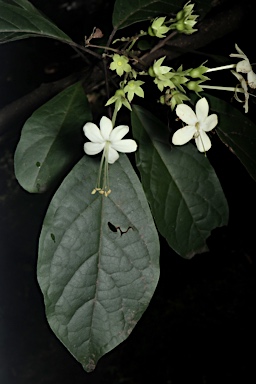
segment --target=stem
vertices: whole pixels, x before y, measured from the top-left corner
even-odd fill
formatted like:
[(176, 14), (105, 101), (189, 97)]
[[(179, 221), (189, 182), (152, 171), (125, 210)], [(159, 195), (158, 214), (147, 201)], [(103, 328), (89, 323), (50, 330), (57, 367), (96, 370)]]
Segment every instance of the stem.
[(120, 53), (120, 50), (113, 48), (111, 48), (107, 46), (96, 45), (92, 44), (88, 44), (87, 46), (93, 48), (97, 48), (101, 49), (108, 50), (112, 51), (116, 53)]
[(115, 107), (112, 118), (112, 122), (113, 128), (115, 126), (116, 118), (118, 110), (117, 106), (115, 104)]
[(85, 55), (81, 52), (80, 51), (77, 47), (72, 45), (71, 48), (73, 48), (76, 53), (81, 57), (83, 61), (86, 61), (84, 62), (88, 65), (91, 64), (91, 63)]
[(173, 32), (164, 39), (162, 40), (152, 48), (150, 52), (145, 54), (141, 57), (140, 56), (140, 60), (141, 60), (145, 59), (148, 55), (154, 52), (166, 44), (167, 40), (168, 41), (177, 34), (177, 31), (175, 31)]
[(117, 28), (114, 28), (111, 33), (107, 42), (107, 47), (109, 47), (117, 30)]
[(99, 54), (85, 47), (83, 47), (83, 46), (72, 41), (72, 42), (67, 43), (73, 48), (75, 47), (76, 48), (91, 55), (92, 55), (98, 59), (101, 60), (102, 56)]

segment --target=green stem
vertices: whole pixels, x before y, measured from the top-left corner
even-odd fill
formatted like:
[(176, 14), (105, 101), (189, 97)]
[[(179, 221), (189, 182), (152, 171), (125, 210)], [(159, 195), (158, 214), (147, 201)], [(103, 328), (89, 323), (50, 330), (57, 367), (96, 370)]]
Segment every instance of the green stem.
[(117, 106), (115, 103), (115, 107), (112, 117), (112, 122), (113, 128), (114, 128), (116, 120), (116, 118), (118, 110)]
[(101, 49), (108, 50), (112, 51), (116, 53), (120, 53), (120, 50), (113, 48), (112, 48), (105, 46), (90, 44), (86, 45), (91, 48), (97, 48)]

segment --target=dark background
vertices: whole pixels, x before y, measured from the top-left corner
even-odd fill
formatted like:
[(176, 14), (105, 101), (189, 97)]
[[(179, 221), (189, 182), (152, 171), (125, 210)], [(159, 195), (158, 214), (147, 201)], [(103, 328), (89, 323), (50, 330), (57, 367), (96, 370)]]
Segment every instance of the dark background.
[[(142, 384), (150, 382), (180, 384), (252, 383), (256, 381), (255, 366), (255, 297), (255, 238), (256, 190), (255, 183), (246, 172), (240, 163), (218, 140), (214, 139), (215, 150), (209, 151), (209, 157), (220, 179), (230, 207), (229, 226), (213, 231), (208, 243), (211, 252), (196, 256), (190, 261), (179, 258), (161, 238), (161, 278), (153, 298), (147, 310), (127, 340), (100, 360), (95, 372), (88, 374), (60, 343), (49, 328), (45, 318), (43, 299), (36, 280), (37, 242), (45, 212), (52, 193), (44, 195), (30, 195), (18, 185), (13, 172), (13, 154), (19, 138), (19, 132), (25, 120), (21, 113), (15, 120), (0, 126), (0, 201), (1, 215), (0, 242), (0, 384), (7, 384), (112, 383)], [(0, 46), (0, 107), (5, 107), (43, 84), (59, 80), (82, 67), (81, 61), (70, 48), (50, 40), (38, 38), (15, 42)], [(53, 20), (67, 33), (78, 42), (91, 33), (96, 20), (97, 26), (111, 30), (110, 16), (114, 1), (52, 1), (34, 0), (33, 3)], [(254, 16), (252, 5), (245, 1), (242, 5), (237, 22), (233, 24), (232, 30), (215, 40), (214, 33), (219, 36), (218, 24), (211, 32), (213, 39), (200, 48), (200, 54), (225, 55), (235, 51), (234, 46), (235, 42), (246, 52), (252, 63), (256, 61), (255, 47)], [(209, 24), (216, 14), (225, 16), (237, 2), (221, 1), (209, 17)], [(205, 59), (192, 52), (183, 59), (199, 65)], [(255, 120), (255, 105), (251, 99), (249, 117)], [(221, 96), (229, 100), (231, 95)]]

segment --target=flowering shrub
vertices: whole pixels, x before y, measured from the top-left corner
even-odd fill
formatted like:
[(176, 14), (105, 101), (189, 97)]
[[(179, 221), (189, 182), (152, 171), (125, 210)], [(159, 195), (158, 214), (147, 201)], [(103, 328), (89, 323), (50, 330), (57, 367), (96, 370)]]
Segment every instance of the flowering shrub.
[[(167, 55), (153, 56), (164, 44), (182, 34), (200, 33), (198, 7), (205, 16), (212, 6), (202, 0), (184, 4), (180, 1), (162, 3), (161, 14), (156, 16), (150, 1), (116, 0), (113, 15), (113, 30), (106, 42), (103, 26), (96, 26), (89, 37), (84, 37), (85, 45), (76, 43), (26, 0), (4, 1), (0, 3), (0, 41), (4, 43), (32, 36), (52, 38), (68, 45), (87, 58), (91, 56), (104, 66), (105, 72), (104, 114), (100, 119), (98, 128), (82, 85), (85, 81), (82, 77), (36, 110), (24, 125), (15, 154), (15, 175), (21, 186), (30, 193), (42, 193), (55, 187), (56, 181), (65, 176), (52, 199), (44, 220), (40, 237), (37, 276), (44, 297), (47, 319), (54, 333), (88, 372), (92, 371), (100, 358), (127, 338), (146, 309), (153, 295), (159, 279), (159, 260), (160, 248), (158, 232), (164, 237), (171, 248), (182, 257), (188, 259), (207, 250), (207, 240), (212, 230), (228, 224), (228, 204), (217, 176), (207, 157), (208, 150), (214, 151), (213, 136), (231, 149), (254, 180), (256, 180), (256, 126), (248, 119), (249, 101), (256, 86), (256, 76), (248, 57), (234, 42), (236, 53), (226, 54), (227, 65), (209, 68), (207, 61), (194, 68), (186, 62), (174, 69)], [(211, 73), (222, 70), (231, 73), (229, 86), (211, 85)], [(236, 101), (243, 103), (243, 108), (214, 97), (214, 90), (231, 91)], [(156, 117), (154, 111), (146, 109), (147, 101), (155, 101), (156, 108), (170, 112), (171, 119), (169, 123)], [(73, 140), (80, 137), (83, 130), (85, 137), (79, 146), (84, 148), (85, 155), (77, 162), (78, 149)], [(125, 36), (125, 27), (138, 23), (138, 32), (133, 36)], [(140, 22), (148, 23), (145, 31), (140, 29)], [(140, 43), (146, 43), (147, 51), (142, 50)]]

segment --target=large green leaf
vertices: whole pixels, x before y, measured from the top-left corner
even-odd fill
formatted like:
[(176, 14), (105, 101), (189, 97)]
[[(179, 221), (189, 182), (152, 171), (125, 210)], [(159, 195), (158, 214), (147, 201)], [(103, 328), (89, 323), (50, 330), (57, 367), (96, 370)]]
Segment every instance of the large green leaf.
[(20, 140), (16, 149), (14, 158), (15, 166), (15, 175), (21, 186), (29, 192), (37, 193), (46, 191), (51, 185), (56, 183), (78, 160), (81, 156), (82, 142), (83, 138), (82, 131), (82, 126), (86, 121), (91, 120), (91, 115), (86, 96), (80, 83), (76, 83), (60, 93), (34, 112), (31, 117), (27, 120), (23, 128)]
[(53, 38), (65, 42), (71, 42), (72, 40), (52, 22), (44, 16), (27, 0), (16, 0), (6, 1), (0, 0), (0, 43), (3, 43), (16, 40), (27, 38), (32, 36)]
[(202, 154), (191, 144), (179, 147), (171, 147), (169, 143), (169, 134), (166, 126), (146, 110), (138, 106), (133, 106), (132, 119), (132, 127), (135, 138), (140, 146), (137, 155), (137, 163), (141, 176), (143, 186), (159, 231), (167, 240), (169, 244), (177, 253), (186, 258), (190, 258), (197, 253), (203, 252), (207, 250), (206, 240), (214, 228), (228, 224), (228, 209), (227, 202), (216, 174), (206, 157)]
[[(137, 22), (148, 20), (159, 16), (163, 14), (174, 14), (183, 8), (185, 2), (182, 0), (172, 0), (168, 1), (164, 0), (128, 0), (130, 1), (122, 0), (116, 0), (113, 13), (112, 21), (115, 29), (121, 29)], [(195, 14), (200, 14), (201, 16), (208, 11), (211, 7), (211, 3), (204, 0), (197, 0), (195, 8)]]
[(213, 96), (207, 94), (207, 98), (210, 102), (211, 111), (217, 112), (219, 121), (216, 131), (220, 138), (239, 159), (245, 167), (252, 178), (256, 181), (256, 126), (247, 116), (244, 112), (241, 112), (231, 104)]
[(57, 336), (72, 354), (83, 366), (86, 371), (92, 371), (100, 357), (115, 347), (128, 337), (150, 302), (159, 278), (159, 241), (152, 217), (141, 185), (126, 155), (122, 155), (110, 168), (110, 181), (112, 192), (108, 197), (98, 194), (92, 195), (91, 192), (96, 183), (99, 161), (84, 156), (66, 178), (52, 199), (44, 221), (39, 243), (38, 280), (44, 296), (47, 316), (50, 326)]

